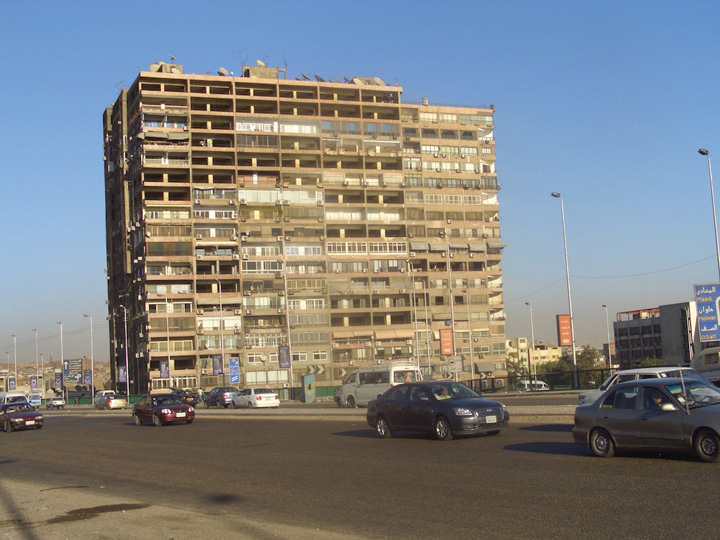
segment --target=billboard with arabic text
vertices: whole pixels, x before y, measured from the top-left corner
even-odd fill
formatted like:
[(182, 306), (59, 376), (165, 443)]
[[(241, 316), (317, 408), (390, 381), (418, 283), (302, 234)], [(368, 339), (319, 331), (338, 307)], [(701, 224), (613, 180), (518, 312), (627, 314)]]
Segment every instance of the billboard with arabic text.
[(720, 340), (718, 313), (720, 310), (720, 284), (717, 283), (713, 284), (694, 285), (694, 293), (697, 309), (697, 315), (699, 338), (701, 342), (717, 341)]

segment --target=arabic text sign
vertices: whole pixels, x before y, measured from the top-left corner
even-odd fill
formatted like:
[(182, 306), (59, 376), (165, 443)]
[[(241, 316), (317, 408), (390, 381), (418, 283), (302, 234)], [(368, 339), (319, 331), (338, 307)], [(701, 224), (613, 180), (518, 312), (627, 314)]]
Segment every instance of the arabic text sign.
[(556, 315), (557, 330), (559, 346), (572, 346), (572, 333), (571, 320), (570, 315)]
[(701, 342), (716, 341), (720, 340), (718, 312), (720, 309), (720, 284), (711, 284), (695, 285), (694, 289), (697, 308), (697, 315), (699, 334)]

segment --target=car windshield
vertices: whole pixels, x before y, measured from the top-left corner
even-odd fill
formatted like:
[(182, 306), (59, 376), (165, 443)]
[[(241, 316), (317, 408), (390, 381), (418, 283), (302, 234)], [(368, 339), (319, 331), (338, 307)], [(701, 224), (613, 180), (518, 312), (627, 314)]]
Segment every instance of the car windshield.
[(158, 396), (153, 398), (153, 404), (158, 405), (181, 404), (180, 398), (175, 394), (170, 394), (166, 395)]
[(690, 380), (684, 383), (677, 383), (666, 386), (667, 391), (677, 399), (684, 407), (687, 403), (687, 407), (691, 408), (701, 407), (720, 403), (720, 390), (701, 381)]
[(440, 400), (470, 398), (480, 397), (478, 394), (463, 384), (457, 383), (439, 383), (431, 386), (431, 392), (435, 397), (435, 398)]
[(270, 394), (274, 393), (274, 391), (268, 388), (261, 388), (259, 389), (255, 389), (254, 393), (257, 395), (258, 394)]
[(34, 410), (29, 404), (23, 403), (16, 404), (10, 405), (5, 407), (5, 412), (9, 413), (22, 412)]

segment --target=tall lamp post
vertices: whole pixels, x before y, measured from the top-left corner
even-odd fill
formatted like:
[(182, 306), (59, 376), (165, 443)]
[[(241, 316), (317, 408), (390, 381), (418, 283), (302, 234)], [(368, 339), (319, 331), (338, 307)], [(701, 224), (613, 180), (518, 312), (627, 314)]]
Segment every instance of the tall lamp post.
[(573, 388), (578, 388), (579, 386), (577, 363), (577, 359), (574, 330), (574, 321), (572, 307), (571, 290), (569, 269), (567, 243), (564, 209), (564, 204), (560, 193), (552, 191), (551, 196), (560, 200), (561, 208), (562, 223), (564, 244), (565, 262), (568, 302), (568, 306), (570, 319), (571, 339), (573, 362)]
[(13, 338), (14, 356), (14, 380), (15, 388), (17, 389), (18, 382), (17, 373), (17, 356), (16, 335), (12, 333), (11, 337)]
[(601, 306), (605, 308), (606, 316), (607, 339), (608, 341), (608, 368), (612, 370), (612, 355), (611, 351), (610, 330), (608, 310), (608, 306), (604, 304)]
[(718, 275), (720, 280), (720, 244), (718, 238), (718, 230), (716, 213), (713, 182), (711, 163), (709, 152), (707, 149), (699, 148), (698, 153), (707, 157), (708, 165), (712, 207), (713, 215), (717, 260), (718, 264)]
[(95, 394), (94, 379), (94, 361), (93, 338), (93, 320), (91, 316), (85, 313), (82, 317), (89, 318), (90, 326), (90, 336), (91, 374), (90, 393), (91, 391), (91, 403), (93, 403)]
[[(65, 386), (64, 373), (64, 361), (63, 338), (63, 327), (61, 321), (56, 321), (60, 326), (60, 346), (61, 360), (60, 364), (61, 374), (64, 374), (61, 378), (62, 382), (62, 386)], [(65, 398), (67, 402), (67, 395), (65, 394)]]
[(226, 383), (225, 366), (224, 339), (224, 322), (223, 315), (222, 292), (222, 285), (220, 279), (216, 278), (214, 279), (218, 284), (219, 297), (220, 319), (219, 326), (220, 324), (221, 351), (221, 367), (223, 375), (223, 387)]
[(35, 334), (35, 341), (36, 363), (36, 390), (38, 389), (39, 383), (39, 372), (38, 351), (38, 336), (37, 329), (33, 327), (33, 331)]
[(532, 343), (531, 348), (528, 359), (528, 368), (529, 366), (528, 378), (531, 383), (530, 388), (532, 391), (534, 388), (532, 384), (533, 377), (532, 372), (532, 367), (535, 363), (534, 356), (534, 345), (535, 341), (534, 334), (534, 326), (532, 305), (526, 301), (525, 305), (529, 306), (530, 313), (531, 335), (531, 339)]

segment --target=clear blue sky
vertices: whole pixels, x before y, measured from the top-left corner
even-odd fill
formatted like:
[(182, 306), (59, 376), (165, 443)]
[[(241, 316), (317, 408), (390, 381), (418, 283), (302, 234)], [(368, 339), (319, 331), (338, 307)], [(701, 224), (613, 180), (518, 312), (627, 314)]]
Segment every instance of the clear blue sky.
[(388, 1), (139, 2), (127, 1), (3, 2), (0, 14), (0, 217), (3, 233), (0, 279), (0, 364), (15, 357), (11, 334), (17, 334), (18, 362), (35, 361), (35, 327), (44, 359), (60, 359), (59, 320), (63, 323), (65, 358), (90, 354), (89, 314), (93, 317), (95, 358), (108, 359), (101, 115), (105, 107), (151, 63), (176, 57), (188, 73), (215, 73), (220, 66), (239, 74), (242, 65), (260, 59), (272, 66), (287, 67), (290, 79), (306, 72), (334, 80), (355, 76), (377, 76), (404, 87), (404, 101), (471, 106), (494, 104), (502, 234), (507, 245), (503, 262), (508, 336), (530, 335), (528, 301), (533, 305), (536, 338), (555, 342), (554, 316), (567, 311), (560, 205), (549, 193), (561, 191), (565, 206), (577, 344), (600, 345), (606, 338), (604, 303), (611, 313), (691, 300), (693, 284), (716, 281), (717, 273), (707, 162), (696, 150), (708, 147), (720, 170), (720, 3), (713, 1), (492, 1), (444, 2)]

